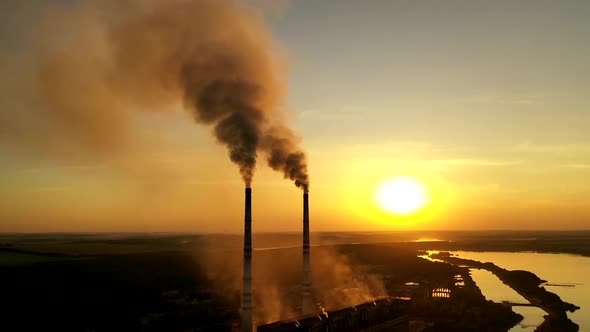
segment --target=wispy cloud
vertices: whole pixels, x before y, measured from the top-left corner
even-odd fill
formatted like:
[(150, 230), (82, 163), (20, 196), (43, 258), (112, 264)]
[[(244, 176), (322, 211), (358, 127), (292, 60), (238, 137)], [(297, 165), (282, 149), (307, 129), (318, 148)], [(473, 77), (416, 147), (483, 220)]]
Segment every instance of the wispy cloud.
[(483, 103), (488, 104), (492, 103), (497, 104), (509, 104), (530, 105), (543, 103), (545, 99), (549, 98), (548, 94), (538, 93), (526, 93), (522, 94), (510, 93), (483, 93), (479, 94), (476, 94), (469, 96), (464, 99), (466, 102), (473, 103)]
[(575, 163), (573, 164), (566, 164), (562, 165), (563, 167), (575, 169), (590, 170), (590, 162), (589, 164), (581, 163)]
[(519, 160), (497, 160), (475, 159), (439, 159), (437, 160), (428, 160), (427, 162), (435, 165), (439, 165), (443, 166), (447, 165), (466, 166), (488, 166), (492, 167), (497, 166), (507, 166), (520, 164), (523, 162)]
[(525, 141), (520, 143), (519, 143), (513, 147), (514, 150), (522, 152), (547, 153), (571, 153), (590, 152), (590, 144), (582, 143), (575, 143), (553, 144), (544, 144), (536, 143), (529, 141)]
[(35, 187), (31, 189), (32, 192), (45, 193), (54, 193), (67, 191), (72, 188), (65, 186), (46, 186), (44, 187)]
[(344, 156), (354, 156), (358, 158), (387, 158), (385, 159), (393, 158), (397, 160), (407, 159), (408, 155), (416, 156), (419, 155), (428, 155), (444, 153), (447, 149), (425, 141), (399, 141), (397, 142), (369, 143), (356, 143), (343, 145), (336, 147), (319, 143), (309, 149), (315, 152), (324, 154), (329, 153), (335, 153)]

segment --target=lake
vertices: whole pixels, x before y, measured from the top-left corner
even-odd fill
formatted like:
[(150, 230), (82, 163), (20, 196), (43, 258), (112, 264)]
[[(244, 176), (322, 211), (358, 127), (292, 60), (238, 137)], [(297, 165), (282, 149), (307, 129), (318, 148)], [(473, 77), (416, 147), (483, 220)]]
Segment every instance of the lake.
[[(580, 331), (590, 331), (590, 257), (586, 257), (567, 254), (557, 254), (522, 252), (478, 252), (456, 251), (452, 253), (461, 258), (471, 259), (483, 262), (492, 262), (501, 267), (510, 270), (526, 270), (534, 273), (540, 278), (549, 281), (544, 286), (547, 290), (557, 294), (563, 300), (581, 307), (582, 308), (574, 313), (568, 313), (569, 318), (580, 326)], [(502, 282), (490, 272), (483, 270), (472, 269), (471, 273), (475, 282), (480, 288), (486, 298), (495, 302), (506, 300), (514, 302), (529, 302)], [(535, 327), (542, 322), (545, 312), (538, 308), (532, 307), (513, 307), (514, 311), (523, 315), (525, 319), (510, 331), (534, 331)]]

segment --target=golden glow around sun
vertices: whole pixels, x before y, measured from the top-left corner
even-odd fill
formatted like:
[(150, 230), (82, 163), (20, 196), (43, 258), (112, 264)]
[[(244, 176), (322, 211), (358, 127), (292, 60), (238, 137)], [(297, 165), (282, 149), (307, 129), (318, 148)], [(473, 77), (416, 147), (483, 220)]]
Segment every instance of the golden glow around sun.
[(387, 212), (398, 215), (408, 215), (418, 211), (426, 205), (429, 201), (429, 193), (425, 186), (419, 181), (410, 177), (396, 177), (385, 182), (378, 186), (376, 193), (376, 201), (381, 208)]

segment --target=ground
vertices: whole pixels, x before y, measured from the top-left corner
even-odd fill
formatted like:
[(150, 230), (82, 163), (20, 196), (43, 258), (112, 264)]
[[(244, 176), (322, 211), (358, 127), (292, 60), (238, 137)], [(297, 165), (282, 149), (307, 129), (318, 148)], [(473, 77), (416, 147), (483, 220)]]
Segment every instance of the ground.
[[(0, 235), (0, 289), (5, 307), (5, 324), (17, 326), (21, 330), (43, 329), (69, 331), (231, 331), (238, 327), (241, 278), (241, 253), (239, 241), (212, 241), (208, 236), (188, 235), (54, 235)], [(435, 263), (416, 257), (422, 249), (456, 249), (487, 250), (491, 247), (522, 250), (544, 243), (542, 239), (535, 241), (498, 241), (488, 238), (482, 241), (423, 243), (405, 242), (346, 245), (339, 244), (312, 247), (312, 276), (315, 300), (326, 310), (357, 304), (377, 296), (387, 295), (413, 298), (408, 312), (414, 321), (436, 326), (436, 331), (505, 331), (519, 321), (519, 316), (501, 305), (487, 302), (465, 269), (445, 263)], [(254, 251), (254, 286), (255, 322), (259, 324), (297, 316), (300, 310), (301, 247)], [(587, 248), (572, 245), (578, 238), (571, 240), (545, 241), (547, 252), (558, 246), (584, 252)], [(437, 288), (449, 288), (451, 298), (431, 298), (431, 291)], [(459, 287), (456, 280), (462, 280), (464, 285)]]

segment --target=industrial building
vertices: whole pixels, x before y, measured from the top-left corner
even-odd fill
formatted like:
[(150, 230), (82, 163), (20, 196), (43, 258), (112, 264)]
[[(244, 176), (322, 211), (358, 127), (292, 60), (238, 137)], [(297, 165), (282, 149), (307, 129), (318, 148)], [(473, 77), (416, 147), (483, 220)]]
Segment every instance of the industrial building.
[(367, 332), (390, 331), (407, 331), (409, 322), (406, 308), (410, 301), (391, 297), (384, 297), (355, 306), (348, 307), (319, 314), (303, 316), (295, 319), (286, 320), (258, 326), (257, 332), (348, 332), (359, 332), (363, 331)]

